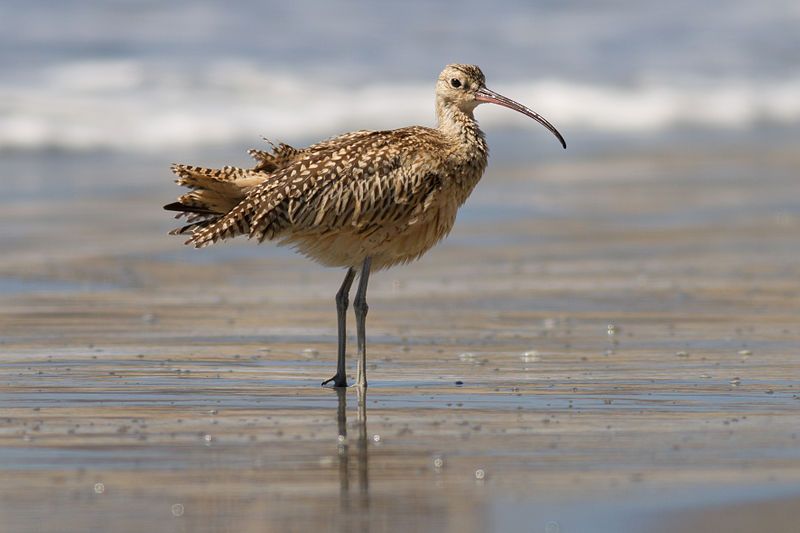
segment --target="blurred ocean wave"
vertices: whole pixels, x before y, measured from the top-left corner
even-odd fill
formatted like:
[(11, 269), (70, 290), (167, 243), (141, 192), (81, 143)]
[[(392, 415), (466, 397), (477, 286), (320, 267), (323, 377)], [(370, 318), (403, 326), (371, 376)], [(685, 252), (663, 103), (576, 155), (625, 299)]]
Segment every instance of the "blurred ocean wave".
[[(42, 150), (89, 151), (99, 149), (146, 152), (184, 147), (256, 142), (261, 134), (278, 141), (301, 142), (353, 129), (393, 128), (416, 123), (433, 125), (433, 80), (445, 63), (470, 62), (483, 66), (490, 87), (535, 109), (566, 132), (661, 133), (692, 127), (716, 131), (800, 123), (800, 76), (798, 66), (800, 8), (794, 2), (735, 0), (675, 0), (667, 4), (630, 0), (602, 3), (568, 0), (554, 2), (498, 1), (489, 10), (484, 1), (464, 0), (455, 11), (452, 4), (411, 0), (400, 5), (369, 7), (356, 2), (305, 0), (287, 3), (236, 0), (227, 3), (82, 0), (12, 0), (4, 4), (0, 18), (0, 150)], [(525, 119), (509, 111), (482, 106), (477, 113), (485, 128), (510, 129), (525, 127)]]
[[(0, 149), (28, 149), (55, 148), (67, 150), (105, 149), (147, 151), (184, 146), (258, 141), (259, 136), (288, 141), (327, 136), (353, 129), (393, 128), (416, 123), (433, 125), (433, 82), (395, 83), (376, 82), (358, 86), (327, 81), (323, 90), (307, 77), (242, 61), (218, 61), (199, 71), (166, 70), (133, 60), (95, 60), (57, 64), (40, 70), (35, 85), (0, 85)], [(550, 78), (511, 81), (493, 80), (489, 86), (541, 112), (562, 129), (639, 133), (661, 131), (679, 127), (722, 128), (745, 128), (766, 124), (784, 125), (800, 121), (800, 76), (782, 80), (731, 79), (651, 80), (625, 85), (595, 84)], [(476, 112), (484, 127), (498, 129), (524, 127), (526, 119), (505, 109), (483, 106)]]

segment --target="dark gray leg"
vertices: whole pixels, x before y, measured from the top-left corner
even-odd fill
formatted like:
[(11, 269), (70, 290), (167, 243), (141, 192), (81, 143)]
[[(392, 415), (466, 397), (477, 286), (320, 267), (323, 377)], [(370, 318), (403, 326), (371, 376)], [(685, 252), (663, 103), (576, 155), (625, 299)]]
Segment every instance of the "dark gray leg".
[(366, 317), (368, 310), (368, 306), (366, 300), (366, 294), (371, 265), (371, 258), (367, 257), (363, 263), (360, 275), (359, 283), (354, 302), (354, 306), (356, 318), (357, 332), (358, 352), (357, 381), (356, 385), (364, 390), (367, 386), (366, 373), (366, 352), (365, 329)]
[(338, 347), (337, 370), (335, 375), (331, 378), (322, 382), (323, 386), (332, 381), (334, 387), (347, 387), (347, 383), (345, 363), (346, 353), (346, 313), (349, 302), (349, 292), (353, 282), (356, 271), (351, 267), (347, 272), (342, 284), (336, 295), (336, 301), (338, 325)]

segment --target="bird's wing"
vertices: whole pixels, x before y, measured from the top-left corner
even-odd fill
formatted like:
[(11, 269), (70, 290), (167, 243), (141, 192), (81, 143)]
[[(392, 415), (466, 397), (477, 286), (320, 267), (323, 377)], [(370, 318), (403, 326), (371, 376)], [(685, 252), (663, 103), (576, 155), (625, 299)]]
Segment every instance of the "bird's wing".
[(324, 141), (307, 149), (289, 165), (275, 172), (271, 178), (249, 192), (247, 196), (223, 218), (193, 235), (189, 242), (199, 247), (241, 234), (246, 234), (261, 241), (274, 238), (286, 231), (367, 231), (375, 225), (395, 225), (407, 223), (423, 212), (442, 183), (433, 163), (445, 147), (436, 131), (425, 128), (414, 127), (390, 131), (360, 132)]

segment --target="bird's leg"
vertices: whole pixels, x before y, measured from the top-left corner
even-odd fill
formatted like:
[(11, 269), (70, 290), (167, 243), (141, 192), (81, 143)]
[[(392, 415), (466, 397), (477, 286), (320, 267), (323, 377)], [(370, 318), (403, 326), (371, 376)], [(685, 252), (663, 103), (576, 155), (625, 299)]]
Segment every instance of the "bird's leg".
[(334, 387), (347, 387), (347, 383), (345, 363), (346, 353), (346, 313), (349, 302), (349, 292), (353, 282), (356, 273), (354, 269), (350, 268), (347, 272), (342, 284), (335, 297), (337, 311), (338, 329), (338, 346), (337, 369), (336, 374), (331, 378), (322, 382), (323, 386), (332, 381)]
[(366, 374), (366, 350), (365, 329), (366, 317), (368, 310), (368, 306), (366, 300), (366, 294), (371, 265), (371, 257), (367, 257), (363, 262), (354, 304), (356, 319), (358, 351), (357, 382), (358, 387), (364, 389), (367, 387)]

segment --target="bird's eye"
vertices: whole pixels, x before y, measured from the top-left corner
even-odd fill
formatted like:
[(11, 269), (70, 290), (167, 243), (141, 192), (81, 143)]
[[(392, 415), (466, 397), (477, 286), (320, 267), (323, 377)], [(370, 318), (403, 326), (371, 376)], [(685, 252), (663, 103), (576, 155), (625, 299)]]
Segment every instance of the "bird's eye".
[(450, 83), (453, 88), (460, 88), (462, 84), (460, 80), (456, 78), (454, 78), (450, 80)]

